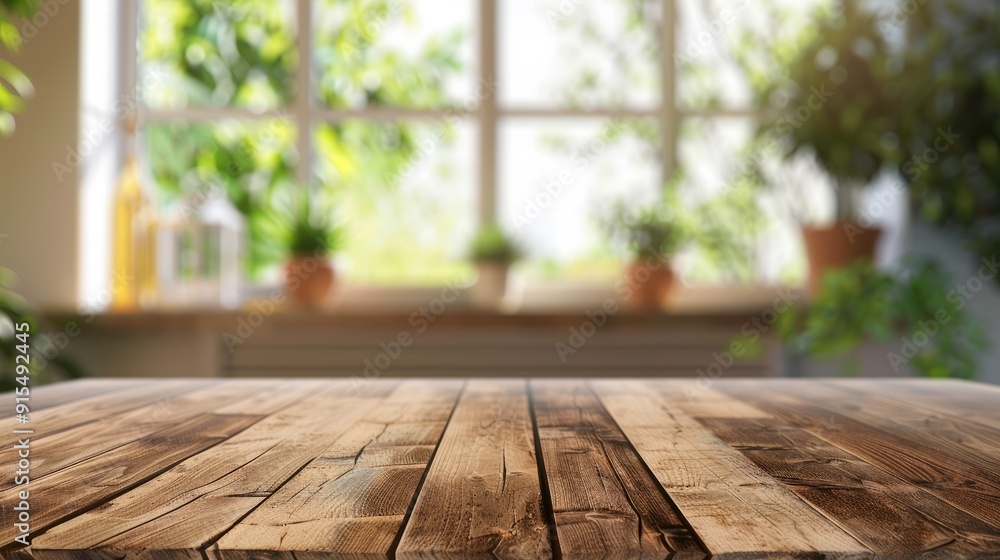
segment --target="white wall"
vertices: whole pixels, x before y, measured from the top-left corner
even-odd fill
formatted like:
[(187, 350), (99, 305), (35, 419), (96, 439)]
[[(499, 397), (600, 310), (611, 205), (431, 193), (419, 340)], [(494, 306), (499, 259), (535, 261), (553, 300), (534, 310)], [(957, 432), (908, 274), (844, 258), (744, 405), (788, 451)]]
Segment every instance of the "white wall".
[[(43, 10), (36, 15), (23, 50), (10, 60), (29, 75), (36, 92), (23, 114), (17, 115), (16, 131), (12, 136), (0, 138), (0, 235), (0, 257), (0, 266), (11, 268), (21, 278), (16, 290), (37, 306), (49, 309), (75, 310), (77, 302), (78, 276), (78, 219), (79, 173), (77, 168), (67, 165), (67, 151), (75, 149), (78, 140), (80, 5), (77, 1), (61, 3), (55, 0), (42, 0)], [(54, 163), (67, 166), (60, 180), (52, 168)]]

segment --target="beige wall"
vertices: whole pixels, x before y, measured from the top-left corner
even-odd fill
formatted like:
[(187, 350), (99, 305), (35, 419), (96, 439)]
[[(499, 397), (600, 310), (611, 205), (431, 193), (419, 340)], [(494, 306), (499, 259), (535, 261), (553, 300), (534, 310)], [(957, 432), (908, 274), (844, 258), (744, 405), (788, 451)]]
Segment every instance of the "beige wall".
[(40, 23), (34, 36), (29, 38), (23, 51), (11, 57), (12, 61), (30, 77), (36, 93), (22, 114), (16, 116), (17, 128), (12, 136), (0, 138), (0, 235), (0, 257), (0, 265), (14, 270), (20, 278), (17, 291), (42, 308), (75, 309), (77, 296), (79, 171), (73, 166), (58, 180), (53, 170), (53, 162), (66, 163), (67, 148), (75, 149), (78, 136), (80, 6), (77, 0), (64, 3), (52, 0), (41, 2), (50, 9), (35, 20)]

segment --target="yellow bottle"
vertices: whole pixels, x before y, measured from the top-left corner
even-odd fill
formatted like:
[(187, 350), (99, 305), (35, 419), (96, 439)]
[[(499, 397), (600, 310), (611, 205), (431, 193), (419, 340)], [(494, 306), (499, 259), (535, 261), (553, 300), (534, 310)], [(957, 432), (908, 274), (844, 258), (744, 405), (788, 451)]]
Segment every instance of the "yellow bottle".
[(113, 311), (130, 312), (152, 305), (155, 301), (156, 287), (156, 234), (157, 222), (154, 207), (140, 180), (139, 167), (133, 146), (134, 140), (130, 133), (128, 151), (119, 180), (114, 202), (113, 247), (112, 293), (111, 306)]

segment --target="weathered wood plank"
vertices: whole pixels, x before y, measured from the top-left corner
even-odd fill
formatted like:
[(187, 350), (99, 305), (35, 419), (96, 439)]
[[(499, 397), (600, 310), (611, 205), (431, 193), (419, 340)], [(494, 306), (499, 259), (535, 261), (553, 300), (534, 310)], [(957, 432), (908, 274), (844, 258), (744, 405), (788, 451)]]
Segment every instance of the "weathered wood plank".
[(635, 382), (591, 382), (592, 386), (607, 410), (616, 421), (714, 558), (814, 558), (821, 554), (826, 558), (867, 558), (872, 555), (868, 549), (736, 451), (729, 447), (677, 406), (682, 394), (670, 399), (656, 394), (643, 384)]
[(421, 558), (435, 559), (486, 558), (526, 560), (550, 558), (552, 554), (549, 538), (550, 529), (542, 513), (541, 492), (528, 397), (524, 381), (483, 381), (468, 383), (447, 427), (396, 552), (398, 560)]
[(143, 384), (106, 394), (99, 394), (57, 406), (29, 413), (29, 422), (27, 426), (20, 424), (12, 417), (0, 418), (0, 448), (9, 447), (15, 443), (16, 438), (11, 434), (14, 429), (27, 428), (42, 430), (49, 435), (94, 421), (103, 420), (110, 416), (138, 408), (174, 396), (218, 383), (218, 380), (211, 381), (197, 380), (165, 380), (154, 384)]
[[(86, 550), (86, 555), (93, 558), (199, 558), (202, 550), (262, 502), (383, 398), (395, 383), (375, 382), (359, 395), (350, 395), (348, 381), (328, 383), (326, 388), (271, 414), (248, 429), (205, 452), (193, 456), (135, 489), (58, 526), (36, 539), (33, 548), (36, 558), (59, 558), (72, 551)], [(245, 403), (230, 406), (244, 407)]]
[[(168, 397), (148, 405), (126, 412), (111, 416), (101, 421), (82, 425), (56, 433), (50, 436), (40, 429), (40, 436), (31, 439), (33, 458), (31, 465), (33, 478), (40, 478), (124, 444), (187, 420), (204, 413), (211, 412), (233, 401), (245, 398), (253, 393), (275, 385), (274, 382), (256, 381), (236, 384), (223, 384)], [(17, 462), (17, 449), (11, 448), (0, 449), (0, 464), (12, 464)], [(11, 479), (0, 481), (0, 490), (12, 487), (15, 482)]]
[[(728, 445), (740, 451), (756, 465), (851, 534), (880, 558), (914, 558), (921, 557), (988, 558), (1000, 549), (1000, 531), (917, 487), (889, 474), (787, 422), (752, 408), (755, 412), (746, 417), (733, 416), (732, 411), (750, 408), (747, 404), (712, 390), (689, 393), (689, 400), (679, 401), (678, 406), (699, 421)], [(676, 394), (677, 383), (655, 382), (655, 388)]]
[(264, 553), (271, 559), (293, 560), (303, 553), (321, 553), (327, 558), (389, 558), (392, 546), (401, 530), (429, 461), (455, 405), (464, 382), (458, 381), (411, 381), (403, 383), (388, 397), (248, 516), (231, 529), (208, 550), (209, 556), (223, 560), (250, 560)]
[[(96, 457), (64, 469), (57, 474), (30, 481), (30, 495), (32, 528), (35, 533), (74, 516), (80, 512), (141, 484), (195, 454), (216, 445), (258, 421), (262, 417), (248, 414), (206, 414), (139, 439)], [(17, 533), (12, 524), (3, 524), (0, 528), (0, 544), (9, 549)], [(16, 487), (0, 492), (0, 504), (14, 504), (22, 488)]]
[(903, 380), (887, 379), (874, 380), (855, 379), (826, 381), (854, 394), (875, 395), (907, 403), (967, 422), (973, 422), (1000, 431), (1000, 391), (997, 387), (955, 380), (907, 379)]
[[(978, 422), (966, 420), (959, 415), (942, 413), (915, 400), (907, 401), (883, 394), (884, 389), (876, 389), (870, 392), (862, 392), (834, 383), (817, 383), (812, 401), (835, 404), (855, 413), (854, 417), (871, 424), (875, 423), (895, 432), (904, 432), (907, 437), (921, 439), (929, 435), (936, 442), (943, 440), (947, 442), (946, 450), (957, 458), (961, 456), (1000, 472), (1000, 430)], [(1000, 409), (1000, 395), (992, 401), (993, 406)]]
[(594, 558), (665, 558), (671, 551), (682, 551), (676, 558), (701, 558), (705, 555), (631, 445), (584, 381), (532, 381), (531, 385), (538, 435), (562, 558), (567, 560)]
[(858, 412), (849, 402), (838, 404), (827, 401), (822, 405), (810, 399), (806, 385), (787, 384), (763, 387), (733, 381), (719, 386), (720, 391), (746, 401), (910, 483), (918, 486), (956, 507), (995, 527), (1000, 527), (1000, 472), (983, 463), (989, 458), (974, 459), (970, 465), (961, 461), (968, 458), (968, 450), (953, 453), (959, 446), (928, 430), (915, 437), (907, 436), (908, 430), (904, 425), (892, 425), (892, 418), (876, 419), (877, 413)]
[[(32, 411), (39, 411), (101, 394), (106, 394), (129, 388), (156, 383), (157, 380), (125, 378), (121, 379), (109, 378), (84, 378), (36, 387), (30, 387), (30, 406)], [(0, 402), (13, 402), (14, 391), (0, 394)]]

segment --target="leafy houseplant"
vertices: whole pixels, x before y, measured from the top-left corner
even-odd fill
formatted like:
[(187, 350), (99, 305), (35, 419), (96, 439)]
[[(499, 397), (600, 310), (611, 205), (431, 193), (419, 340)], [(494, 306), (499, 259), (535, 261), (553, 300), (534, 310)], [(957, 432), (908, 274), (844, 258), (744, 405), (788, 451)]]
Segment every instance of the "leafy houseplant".
[(907, 367), (925, 376), (973, 378), (976, 374), (976, 356), (986, 345), (980, 326), (965, 313), (966, 301), (957, 289), (953, 289), (948, 277), (933, 262), (911, 260), (904, 263), (898, 276), (878, 270), (870, 263), (861, 262), (825, 275), (823, 289), (808, 308), (794, 308), (779, 317), (778, 331), (792, 351), (821, 358), (844, 357), (866, 339), (872, 339), (890, 344), (890, 350), (886, 355), (889, 366), (898, 373)]
[(521, 257), (521, 251), (513, 240), (496, 224), (487, 224), (480, 228), (471, 242), (469, 257), (477, 266), (477, 280), (471, 292), (473, 304), (484, 307), (497, 307), (501, 305), (506, 295), (510, 265)]
[(843, 14), (823, 18), (812, 37), (798, 52), (789, 66), (789, 83), (775, 82), (764, 88), (763, 96), (768, 99), (788, 99), (783, 107), (777, 108), (782, 116), (763, 125), (761, 133), (780, 137), (786, 142), (788, 158), (802, 151), (812, 152), (819, 164), (835, 182), (836, 217), (833, 226), (819, 227), (803, 224), (803, 234), (809, 258), (811, 292), (816, 293), (824, 271), (845, 266), (860, 258), (872, 259), (880, 230), (858, 224), (857, 201), (860, 189), (872, 181), (885, 167), (898, 159), (899, 96), (897, 74), (889, 48), (879, 30), (877, 16), (859, 7), (857, 0), (843, 0)]
[(619, 205), (609, 225), (612, 236), (616, 237), (626, 245), (630, 255), (626, 273), (629, 280), (630, 289), (626, 294), (632, 306), (639, 309), (658, 309), (669, 295), (674, 284), (675, 275), (669, 261), (674, 254), (690, 237), (688, 228), (663, 212), (666, 207), (646, 207), (633, 212), (623, 205)]
[(328, 198), (317, 192), (310, 192), (303, 187), (283, 207), (279, 202), (275, 206), (279, 211), (275, 221), (275, 232), (282, 243), (288, 256), (285, 268), (285, 288), (287, 296), (295, 303), (313, 306), (320, 305), (329, 295), (334, 284), (335, 274), (329, 257), (342, 246), (343, 236), (341, 228), (336, 221), (333, 207)]
[(905, 92), (903, 104), (902, 148), (905, 155), (900, 168), (911, 189), (913, 202), (922, 217), (933, 223), (962, 230), (976, 253), (987, 255), (1000, 253), (1000, 69), (996, 62), (1000, 55), (1000, 5), (994, 2), (977, 2), (973, 0), (944, 0), (928, 3), (906, 18), (907, 36), (902, 83)]

